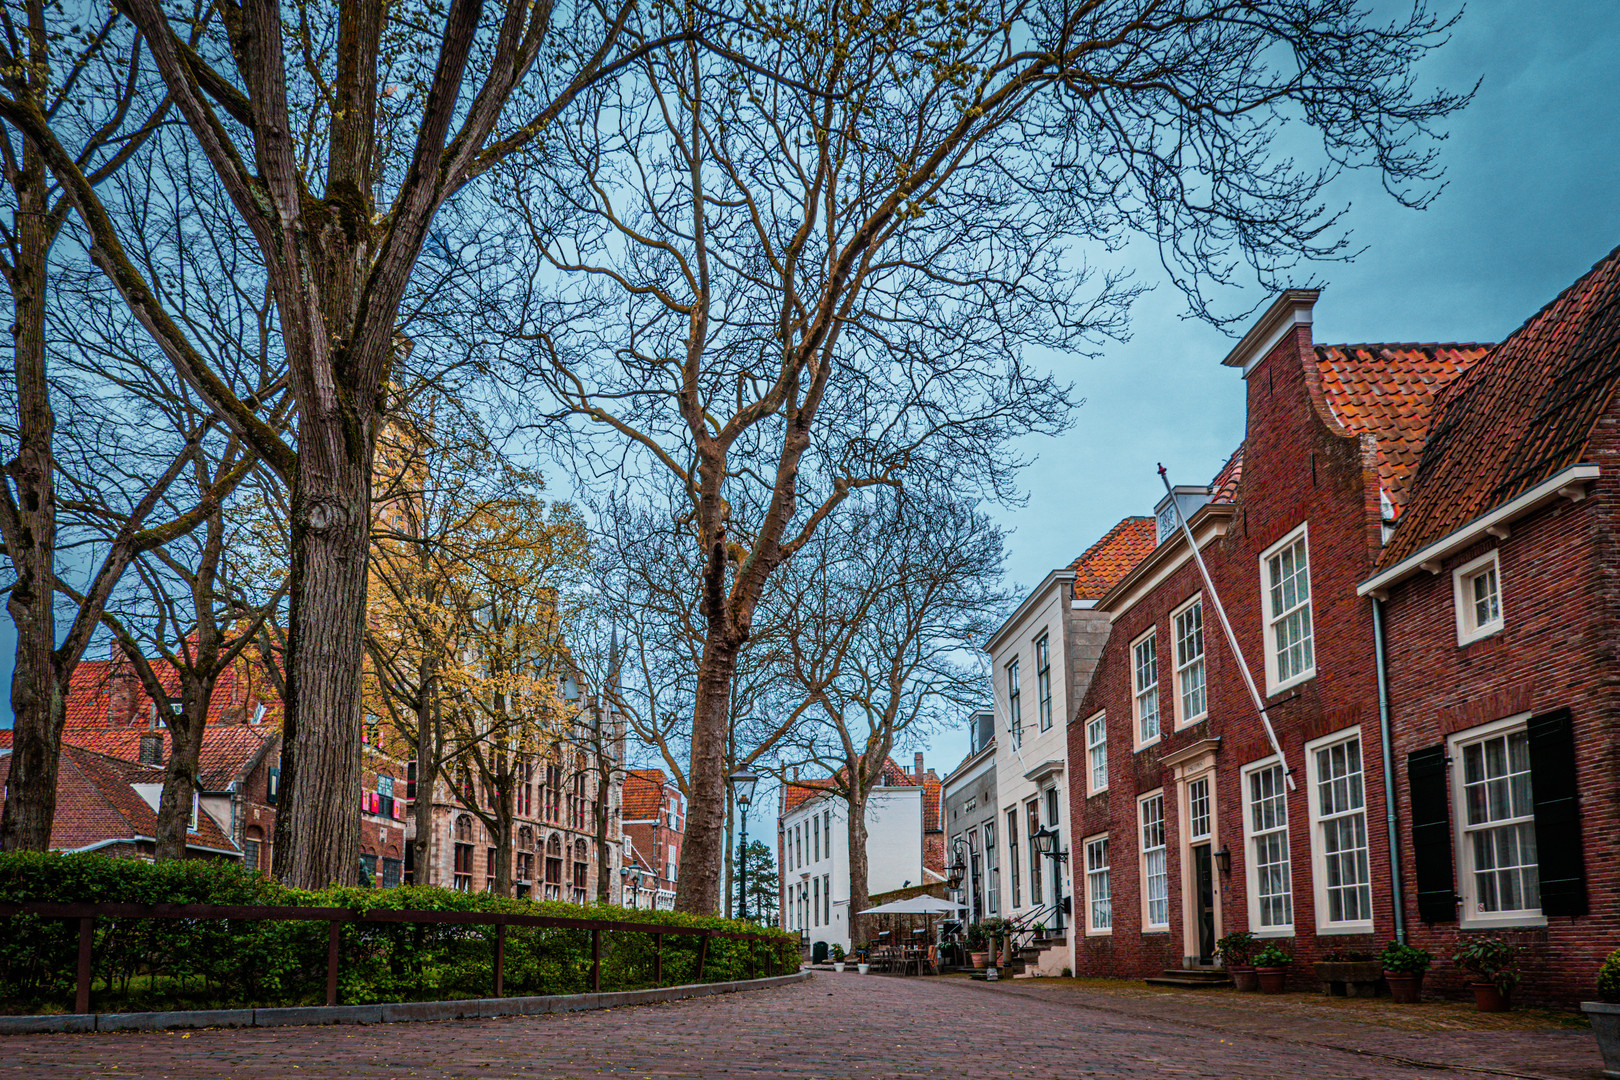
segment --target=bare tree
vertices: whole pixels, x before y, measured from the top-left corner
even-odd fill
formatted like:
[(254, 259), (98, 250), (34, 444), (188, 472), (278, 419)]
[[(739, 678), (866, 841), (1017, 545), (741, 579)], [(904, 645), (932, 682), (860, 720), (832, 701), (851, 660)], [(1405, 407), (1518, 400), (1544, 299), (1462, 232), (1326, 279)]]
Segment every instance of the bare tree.
[(829, 790), (847, 804), (852, 925), (867, 901), (866, 810), (871, 790), (882, 782), (885, 765), (896, 746), (923, 736), (938, 722), (952, 722), (987, 698), (989, 687), (974, 660), (975, 649), (997, 626), (1011, 598), (1001, 583), (1003, 553), (1001, 533), (982, 513), (953, 496), (915, 492), (867, 499), (843, 520), (830, 523), (783, 571), (792, 623), (792, 681), (815, 708), (792, 740), (802, 759), (820, 766), (830, 778)]
[[(1448, 24), (1420, 7), (1386, 25), (1347, 0), (1064, 0), (970, 4), (899, 0), (874, 7), (790, 2), (750, 12), (733, 50), (685, 49), (645, 60), (639, 78), (597, 87), (553, 134), (553, 157), (508, 179), (539, 265), (497, 301), (490, 320), (529, 346), (524, 371), (550, 394), (550, 420), (589, 472), (607, 476), (632, 454), (635, 472), (666, 471), (687, 497), (680, 520), (701, 569), (691, 586), (704, 622), (689, 754), (690, 814), (678, 908), (692, 913), (716, 910), (725, 813), (725, 752), (735, 672), (769, 579), (857, 489), (933, 480), (1007, 496), (1016, 473), (1015, 438), (1062, 429), (1070, 406), (1067, 389), (1022, 362), (1025, 346), (1081, 351), (1122, 330), (1132, 288), (1116, 274), (1084, 264), (1069, 245), (1086, 242), (1099, 262), (1134, 233), (1154, 242), (1197, 313), (1213, 313), (1201, 290), (1249, 263), (1265, 281), (1300, 260), (1344, 254), (1342, 235), (1318, 196), (1341, 167), (1373, 166), (1402, 202), (1421, 204), (1435, 179), (1431, 128), (1466, 98), (1414, 91), (1414, 64), (1443, 41)], [(1323, 166), (1301, 167), (1271, 144), (1286, 123), (1320, 137)]]
[[(86, 225), (94, 259), (178, 373), (288, 487), (291, 519), (290, 619), (285, 658), (284, 792), (274, 850), (277, 876), (295, 886), (317, 887), (348, 878), (358, 858), (359, 824), (351, 803), (360, 778), (361, 679), (373, 456), (391, 372), (400, 362), (399, 309), (440, 208), (493, 165), (532, 144), (587, 84), (612, 72), (631, 2), (608, 11), (582, 3), (554, 21), (554, 4), (507, 0), (488, 9), (477, 0), (389, 5), (376, 0), (287, 6), (268, 0), (189, 10), (152, 0), (122, 0), (118, 8), (133, 23), (181, 119), (186, 142), (208, 166), (255, 244), (274, 299), (295, 410), (296, 449), (220, 376), (126, 250), (123, 234), (100, 201), (90, 173), (54, 123), (45, 87), (14, 77), (0, 96), (0, 116), (38, 149), (37, 167), (48, 170)], [(0, 67), (29, 70), (21, 36), (0, 42)]]

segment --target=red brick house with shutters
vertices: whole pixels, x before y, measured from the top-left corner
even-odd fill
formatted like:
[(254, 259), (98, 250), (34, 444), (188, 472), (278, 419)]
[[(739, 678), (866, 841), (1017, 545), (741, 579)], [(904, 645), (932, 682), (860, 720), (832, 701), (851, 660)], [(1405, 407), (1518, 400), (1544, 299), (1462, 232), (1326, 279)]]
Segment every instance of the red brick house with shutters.
[[(1521, 945), (1524, 971), (1520, 1000), (1569, 1002), (1590, 996), (1597, 966), (1620, 942), (1620, 766), (1616, 737), (1620, 728), (1620, 411), (1620, 253), (1618, 248), (1437, 396), (1431, 429), (1404, 512), (1360, 592), (1380, 605), (1384, 623), (1404, 882), (1411, 940), (1444, 958), (1476, 934), (1500, 936)], [(1460, 973), (1441, 962), (1429, 978), (1443, 990), (1463, 992)]]
[[(1158, 502), (1158, 546), (1094, 604), (1111, 619), (1111, 632), (1088, 691), (1068, 726), (1076, 974), (1151, 977), (1214, 964), (1216, 938), (1245, 928), (1286, 948), (1295, 958), (1291, 979), (1299, 986), (1313, 982), (1311, 963), (1332, 950), (1376, 950), (1392, 936), (1394, 920), (1371, 604), (1356, 591), (1375, 568), (1390, 522), (1399, 520), (1426, 432), (1432, 397), (1487, 352), (1478, 345), (1314, 345), (1311, 335), (1315, 291), (1293, 289), (1280, 296), (1224, 361), (1246, 380), (1247, 420), (1239, 450), (1208, 485), (1181, 487)], [(1276, 732), (1280, 759), (1261, 722), (1206, 585), (1171, 507), (1186, 517)]]

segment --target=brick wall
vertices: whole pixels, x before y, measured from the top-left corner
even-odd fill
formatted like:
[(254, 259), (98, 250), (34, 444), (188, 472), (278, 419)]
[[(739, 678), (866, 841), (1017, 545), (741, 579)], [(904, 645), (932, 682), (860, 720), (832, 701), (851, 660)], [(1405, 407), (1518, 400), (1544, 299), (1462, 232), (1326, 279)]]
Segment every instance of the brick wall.
[[(1309, 962), (1330, 949), (1377, 949), (1388, 938), (1392, 923), (1370, 604), (1355, 595), (1355, 585), (1368, 575), (1378, 528), (1378, 480), (1371, 442), (1344, 431), (1326, 410), (1309, 356), (1310, 327), (1300, 325), (1281, 341), (1247, 377), (1248, 416), (1242, 481), (1226, 535), (1209, 543), (1203, 553), (1258, 686), (1265, 693), (1259, 554), (1303, 523), (1307, 526), (1317, 676), (1269, 698), (1266, 704), (1299, 789), (1288, 796), (1295, 934), (1278, 942), (1296, 956), (1291, 978), (1299, 985), (1313, 981)], [(1195, 565), (1189, 559), (1128, 610), (1118, 611), (1092, 685), (1070, 723), (1071, 805), (1077, 923), (1076, 972), (1140, 978), (1181, 964), (1188, 951), (1185, 931), (1183, 814), (1174, 777), (1163, 759), (1202, 739), (1218, 739), (1213, 776), (1215, 849), (1230, 849), (1230, 874), (1215, 873), (1217, 934), (1250, 927), (1240, 769), (1272, 753), (1208, 596), (1204, 596), (1204, 644), (1209, 706), (1206, 720), (1172, 730), (1175, 696), (1171, 611), (1204, 590)], [(1303, 744), (1319, 736), (1353, 729), (1360, 729), (1373, 911), (1372, 934), (1317, 936)], [(1167, 932), (1143, 932), (1137, 796), (1162, 787), (1165, 793), (1170, 926)], [(1151, 627), (1156, 630), (1162, 735), (1159, 744), (1134, 752), (1130, 645)], [(1100, 937), (1086, 934), (1084, 839), (1104, 831), (1110, 838), (1113, 933)], [(1084, 720), (1106, 708), (1111, 781), (1105, 794), (1087, 797)]]

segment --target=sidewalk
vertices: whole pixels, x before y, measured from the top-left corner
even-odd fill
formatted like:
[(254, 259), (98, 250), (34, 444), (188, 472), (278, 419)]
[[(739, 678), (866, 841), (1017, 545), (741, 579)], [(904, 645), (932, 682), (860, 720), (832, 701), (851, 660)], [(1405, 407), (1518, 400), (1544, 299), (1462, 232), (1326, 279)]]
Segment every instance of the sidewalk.
[(1255, 1037), (1300, 1046), (1339, 1050), (1410, 1068), (1438, 1068), (1472, 1074), (1527, 1078), (1531, 1080), (1593, 1080), (1602, 1076), (1602, 1063), (1590, 1030), (1579, 1015), (1529, 1009), (1502, 1014), (1483, 1014), (1460, 1002), (1427, 1002), (1415, 1006), (1399, 1005), (1388, 999), (1327, 998), (1319, 993), (1255, 994), (1226, 989), (1183, 990), (1147, 987), (1144, 983), (1094, 979), (1033, 979), (980, 983), (956, 980), (976, 990), (1020, 996), (1170, 1025)]

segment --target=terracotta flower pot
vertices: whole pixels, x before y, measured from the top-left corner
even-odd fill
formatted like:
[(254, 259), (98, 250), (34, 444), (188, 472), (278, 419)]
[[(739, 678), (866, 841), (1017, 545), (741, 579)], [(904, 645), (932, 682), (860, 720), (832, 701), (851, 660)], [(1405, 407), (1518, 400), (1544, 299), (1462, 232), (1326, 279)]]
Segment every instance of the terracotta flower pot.
[(1228, 965), (1227, 970), (1232, 979), (1235, 989), (1241, 992), (1253, 992), (1258, 990), (1259, 986), (1256, 970), (1252, 965)]
[(1383, 975), (1390, 989), (1393, 1000), (1398, 1003), (1415, 1004), (1420, 1002), (1423, 976), (1423, 972), (1400, 972), (1384, 971)]
[(1511, 990), (1504, 993), (1492, 982), (1475, 982), (1471, 984), (1475, 997), (1477, 1010), (1481, 1012), (1502, 1012), (1509, 1011), (1511, 1004)]
[(974, 967), (978, 969), (987, 968), (989, 955), (988, 951), (982, 952), (970, 952), (970, 959)]
[(1288, 971), (1287, 967), (1255, 967), (1255, 973), (1257, 978), (1259, 991), (1266, 994), (1279, 994), (1283, 992)]

